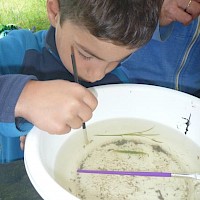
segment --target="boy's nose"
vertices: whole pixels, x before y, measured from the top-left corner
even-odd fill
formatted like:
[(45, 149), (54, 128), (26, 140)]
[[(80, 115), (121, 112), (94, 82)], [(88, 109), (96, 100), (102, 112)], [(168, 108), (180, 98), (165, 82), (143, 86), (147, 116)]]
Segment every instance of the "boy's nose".
[(88, 77), (90, 82), (94, 82), (102, 79), (105, 75), (105, 69), (101, 70), (95, 69), (97, 70), (92, 70), (88, 72)]
[(105, 63), (104, 65), (93, 67), (95, 68), (90, 68), (87, 72), (89, 81), (92, 82), (94, 82), (102, 79), (103, 77), (104, 79), (104, 76), (115, 68), (118, 64), (117, 62), (112, 62), (110, 63)]

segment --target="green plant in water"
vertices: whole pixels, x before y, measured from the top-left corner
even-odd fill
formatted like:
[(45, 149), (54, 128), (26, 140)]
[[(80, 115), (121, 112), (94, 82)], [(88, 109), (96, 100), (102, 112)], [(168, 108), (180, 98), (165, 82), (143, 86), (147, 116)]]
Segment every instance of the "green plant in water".
[(113, 149), (114, 152), (121, 153), (130, 154), (143, 155), (149, 155), (147, 153), (140, 151), (126, 150), (115, 150)]
[(122, 134), (106, 134), (108, 135), (103, 134), (105, 135), (101, 134), (103, 135), (99, 134), (94, 136), (102, 136), (106, 137), (104, 136), (108, 137), (106, 136), (110, 137), (117, 136), (117, 137), (132, 136), (144, 137), (158, 143), (163, 143), (159, 141), (154, 139), (155, 138), (151, 138), (148, 136), (157, 136), (160, 134), (153, 134), (145, 133), (153, 129), (153, 127), (152, 127), (148, 129), (147, 130), (130, 133)]

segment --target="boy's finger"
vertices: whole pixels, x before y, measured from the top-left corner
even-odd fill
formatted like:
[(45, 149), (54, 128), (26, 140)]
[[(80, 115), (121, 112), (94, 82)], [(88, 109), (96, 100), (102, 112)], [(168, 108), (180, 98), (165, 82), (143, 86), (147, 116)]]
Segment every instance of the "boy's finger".
[(88, 90), (87, 94), (85, 95), (83, 99), (84, 103), (88, 105), (91, 110), (94, 111), (97, 106), (98, 102), (96, 97), (95, 96), (92, 92)]
[(21, 136), (20, 139), (20, 146), (21, 150), (24, 150), (24, 148), (26, 136)]

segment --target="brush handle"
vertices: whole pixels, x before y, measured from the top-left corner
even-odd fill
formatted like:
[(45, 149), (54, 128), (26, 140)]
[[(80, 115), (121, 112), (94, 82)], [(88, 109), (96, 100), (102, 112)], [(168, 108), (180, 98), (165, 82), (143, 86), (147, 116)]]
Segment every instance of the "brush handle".
[(171, 175), (174, 177), (186, 178), (190, 178), (198, 180), (200, 180), (200, 174), (196, 173), (192, 174), (178, 174), (172, 173)]
[(138, 176), (159, 177), (171, 177), (172, 175), (171, 173), (165, 172), (141, 172), (125, 171), (118, 171), (96, 170), (90, 170), (78, 169), (77, 172), (80, 173), (98, 174), (102, 174), (117, 175), (121, 175)]
[[(71, 54), (71, 59), (73, 68), (74, 76), (74, 81), (79, 84), (78, 74), (77, 69), (75, 57), (74, 53), (74, 49), (72, 45), (71, 49), (72, 53)], [(86, 126), (85, 121), (82, 125), (83, 131), (85, 142), (87, 145), (89, 142), (87, 134)]]
[(82, 127), (84, 136), (85, 144), (89, 144), (88, 136), (85, 122), (82, 124)]
[[(78, 74), (76, 64), (76, 62), (75, 57), (73, 52), (71, 55), (71, 59), (73, 68), (74, 76), (74, 81), (77, 83), (79, 83)], [(73, 49), (73, 51), (74, 51), (74, 50)]]

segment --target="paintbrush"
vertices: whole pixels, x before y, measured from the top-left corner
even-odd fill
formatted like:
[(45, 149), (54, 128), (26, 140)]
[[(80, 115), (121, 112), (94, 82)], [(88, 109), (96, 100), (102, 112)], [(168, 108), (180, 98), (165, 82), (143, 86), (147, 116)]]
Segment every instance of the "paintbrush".
[[(73, 45), (71, 48), (71, 58), (73, 69), (74, 77), (74, 81), (79, 84), (78, 74), (77, 69), (75, 57)], [(86, 126), (85, 122), (83, 122), (82, 127), (84, 136), (85, 144), (88, 144), (89, 142), (87, 132)]]
[(200, 180), (200, 174), (196, 173), (191, 174), (189, 173), (181, 174), (183, 173), (179, 173), (161, 172), (144, 172), (138, 171), (140, 172), (128, 171), (119, 171), (99, 170), (94, 170), (78, 169), (77, 172), (80, 173), (96, 174), (113, 175), (120, 175), (137, 176), (154, 177), (173, 177), (188, 178), (192, 178), (198, 180)]

